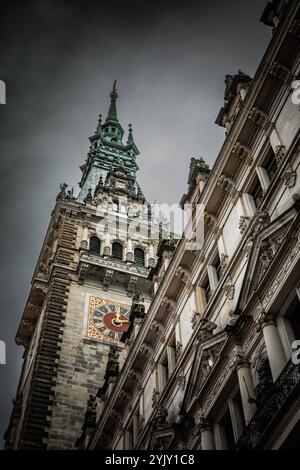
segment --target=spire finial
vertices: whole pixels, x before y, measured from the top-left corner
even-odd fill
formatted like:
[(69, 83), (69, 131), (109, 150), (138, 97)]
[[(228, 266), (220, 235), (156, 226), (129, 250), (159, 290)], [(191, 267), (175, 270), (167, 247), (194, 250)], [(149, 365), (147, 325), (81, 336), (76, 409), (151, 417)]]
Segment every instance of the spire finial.
[(128, 126), (129, 130), (127, 142), (127, 144), (133, 143), (132, 125), (133, 124), (129, 124)]
[(110, 94), (111, 101), (110, 106), (107, 117), (105, 122), (113, 121), (114, 122), (118, 122), (116, 104), (116, 100), (118, 97), (118, 95), (116, 87), (116, 83), (117, 81), (115, 79), (112, 90)]
[(116, 100), (118, 97), (118, 95), (116, 87), (117, 80), (114, 80), (112, 91), (111, 90), (110, 96), (111, 100)]

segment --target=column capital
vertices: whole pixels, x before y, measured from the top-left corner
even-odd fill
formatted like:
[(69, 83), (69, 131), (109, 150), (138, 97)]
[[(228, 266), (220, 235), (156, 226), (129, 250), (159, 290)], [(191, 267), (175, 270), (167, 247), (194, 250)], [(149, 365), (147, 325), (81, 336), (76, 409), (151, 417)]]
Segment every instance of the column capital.
[(201, 416), (197, 425), (198, 429), (200, 434), (205, 431), (211, 431), (212, 427), (212, 425), (211, 420), (202, 416), (202, 418)]
[(236, 369), (238, 369), (241, 367), (249, 367), (249, 363), (247, 359), (244, 354), (240, 353), (241, 352), (236, 352), (233, 357), (232, 361), (232, 365), (235, 366)]
[(270, 325), (275, 326), (276, 324), (276, 319), (273, 313), (262, 310), (260, 313), (256, 323), (257, 323), (257, 330), (259, 331), (265, 327)]

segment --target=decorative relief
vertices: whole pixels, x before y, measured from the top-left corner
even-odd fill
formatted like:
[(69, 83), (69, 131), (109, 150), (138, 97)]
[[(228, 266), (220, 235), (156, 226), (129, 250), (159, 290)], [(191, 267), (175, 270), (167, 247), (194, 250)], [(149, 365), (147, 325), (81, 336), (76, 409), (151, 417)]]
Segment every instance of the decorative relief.
[(143, 343), (140, 349), (140, 352), (146, 356), (148, 358), (153, 356), (154, 350), (149, 344)]
[(179, 359), (182, 353), (183, 347), (182, 343), (181, 343), (178, 341), (176, 341), (175, 352), (175, 356), (177, 361)]
[(217, 185), (223, 189), (224, 191), (229, 193), (233, 196), (236, 192), (235, 186), (235, 182), (232, 178), (225, 176), (227, 175), (221, 174), (223, 175), (220, 175), (217, 181)]
[(106, 269), (105, 272), (103, 280), (103, 286), (105, 290), (108, 290), (110, 286), (114, 272), (112, 269)]
[(295, 170), (289, 165), (288, 166), (282, 178), (286, 187), (290, 188), (295, 186), (297, 177), (297, 174)]
[(232, 300), (234, 298), (235, 288), (235, 287), (231, 280), (229, 278), (229, 282), (225, 284), (223, 288), (225, 292), (225, 296), (228, 300)]
[(251, 218), (247, 216), (245, 216), (241, 215), (239, 221), (239, 226), (240, 234), (243, 234), (246, 230), (250, 222)]
[(266, 127), (268, 123), (268, 114), (257, 107), (253, 107), (250, 111), (248, 116), (249, 120), (250, 120), (256, 124), (261, 127)]
[(267, 312), (264, 310), (262, 310), (259, 315), (258, 319), (257, 320), (257, 330), (258, 332), (266, 326), (271, 325), (275, 325), (276, 323), (276, 319), (273, 313)]
[(180, 389), (183, 390), (185, 389), (186, 381), (186, 377), (184, 373), (183, 369), (180, 369), (177, 378), (177, 382)]
[(196, 311), (194, 311), (192, 316), (191, 321), (192, 329), (196, 329), (195, 328), (199, 322), (199, 321), (201, 317), (200, 313)]
[(270, 224), (270, 216), (268, 212), (266, 211), (259, 211), (254, 217), (254, 221), (250, 235), (250, 239), (252, 240), (262, 231)]
[(220, 261), (221, 271), (222, 275), (226, 270), (227, 267), (228, 257), (226, 254), (222, 253), (220, 256)]
[(251, 165), (253, 161), (253, 157), (251, 155), (251, 150), (240, 142), (238, 141), (237, 141), (234, 146), (232, 150), (232, 154), (233, 152), (240, 160), (244, 161), (249, 165)]
[(191, 276), (191, 272), (183, 267), (182, 266), (178, 266), (175, 272), (175, 276), (179, 277), (185, 285), (186, 284), (190, 284)]
[(177, 306), (176, 302), (172, 299), (166, 296), (162, 299), (161, 304), (161, 306), (167, 307), (166, 308), (169, 312), (173, 312), (176, 311)]
[(275, 152), (275, 157), (277, 165), (279, 166), (283, 163), (285, 155), (285, 146), (281, 145), (280, 145), (276, 147)]
[(300, 246), (298, 243), (291, 251), (284, 262), (283, 263), (281, 268), (268, 290), (265, 294), (262, 303), (264, 307), (268, 307), (267, 306), (273, 297), (275, 293), (278, 289), (288, 271), (289, 271), (295, 260), (299, 257), (300, 250)]
[(207, 414), (207, 412), (209, 408), (214, 400), (214, 399), (220, 392), (220, 390), (224, 384), (227, 376), (230, 373), (231, 369), (229, 362), (223, 369), (222, 373), (219, 376), (212, 389), (211, 393), (205, 398), (202, 409), (203, 413), (203, 414)]
[(131, 276), (130, 277), (129, 282), (127, 288), (128, 293), (131, 294), (136, 290), (137, 283), (138, 281), (138, 277), (133, 275)]
[(151, 330), (158, 336), (162, 336), (164, 334), (165, 330), (165, 326), (161, 323), (154, 319), (150, 326), (150, 330)]
[(289, 68), (283, 65), (276, 61), (271, 65), (270, 70), (270, 74), (286, 83), (288, 82), (291, 76), (291, 72)]
[(152, 394), (152, 407), (155, 408), (157, 406), (159, 398), (159, 394), (160, 395), (158, 391), (154, 388)]

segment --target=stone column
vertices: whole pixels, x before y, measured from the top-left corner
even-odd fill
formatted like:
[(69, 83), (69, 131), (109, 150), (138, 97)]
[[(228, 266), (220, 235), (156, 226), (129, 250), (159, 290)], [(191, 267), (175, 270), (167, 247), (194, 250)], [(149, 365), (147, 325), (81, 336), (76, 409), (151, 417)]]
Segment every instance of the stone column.
[(154, 267), (155, 263), (154, 256), (154, 247), (152, 243), (149, 244), (148, 259), (148, 266), (150, 267)]
[(255, 399), (254, 387), (249, 364), (245, 357), (241, 354), (237, 353), (234, 357), (233, 361), (237, 371), (239, 386), (240, 391), (241, 395), (244, 417), (246, 425), (248, 425), (256, 411), (256, 405), (249, 400), (250, 398)]
[(287, 363), (287, 359), (285, 355), (275, 322), (275, 318), (273, 314), (262, 311), (260, 315), (258, 322), (261, 329), (262, 329), (267, 352), (268, 356), (273, 379), (275, 381)]
[(111, 253), (111, 246), (110, 235), (107, 231), (105, 234), (104, 241), (104, 249), (103, 253), (105, 256), (109, 256)]
[(214, 438), (212, 430), (211, 422), (207, 419), (202, 417), (199, 422), (199, 430), (201, 438), (201, 446), (202, 450), (215, 450), (215, 445)]
[(130, 262), (134, 261), (133, 259), (132, 242), (131, 238), (128, 238), (127, 243), (126, 260), (126, 261)]
[(85, 224), (83, 228), (82, 237), (80, 248), (85, 249), (89, 248), (88, 247), (88, 233), (89, 235), (88, 229), (88, 225)]

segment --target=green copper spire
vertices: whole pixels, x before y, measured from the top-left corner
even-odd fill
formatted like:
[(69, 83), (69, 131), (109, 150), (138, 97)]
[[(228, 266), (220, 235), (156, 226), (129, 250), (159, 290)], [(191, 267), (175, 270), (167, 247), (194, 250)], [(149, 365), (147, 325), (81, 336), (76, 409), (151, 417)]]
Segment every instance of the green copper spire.
[(118, 94), (116, 88), (116, 81), (115, 79), (112, 90), (110, 94), (111, 101), (109, 111), (105, 122), (113, 122), (118, 123), (116, 103), (117, 97), (118, 99)]

